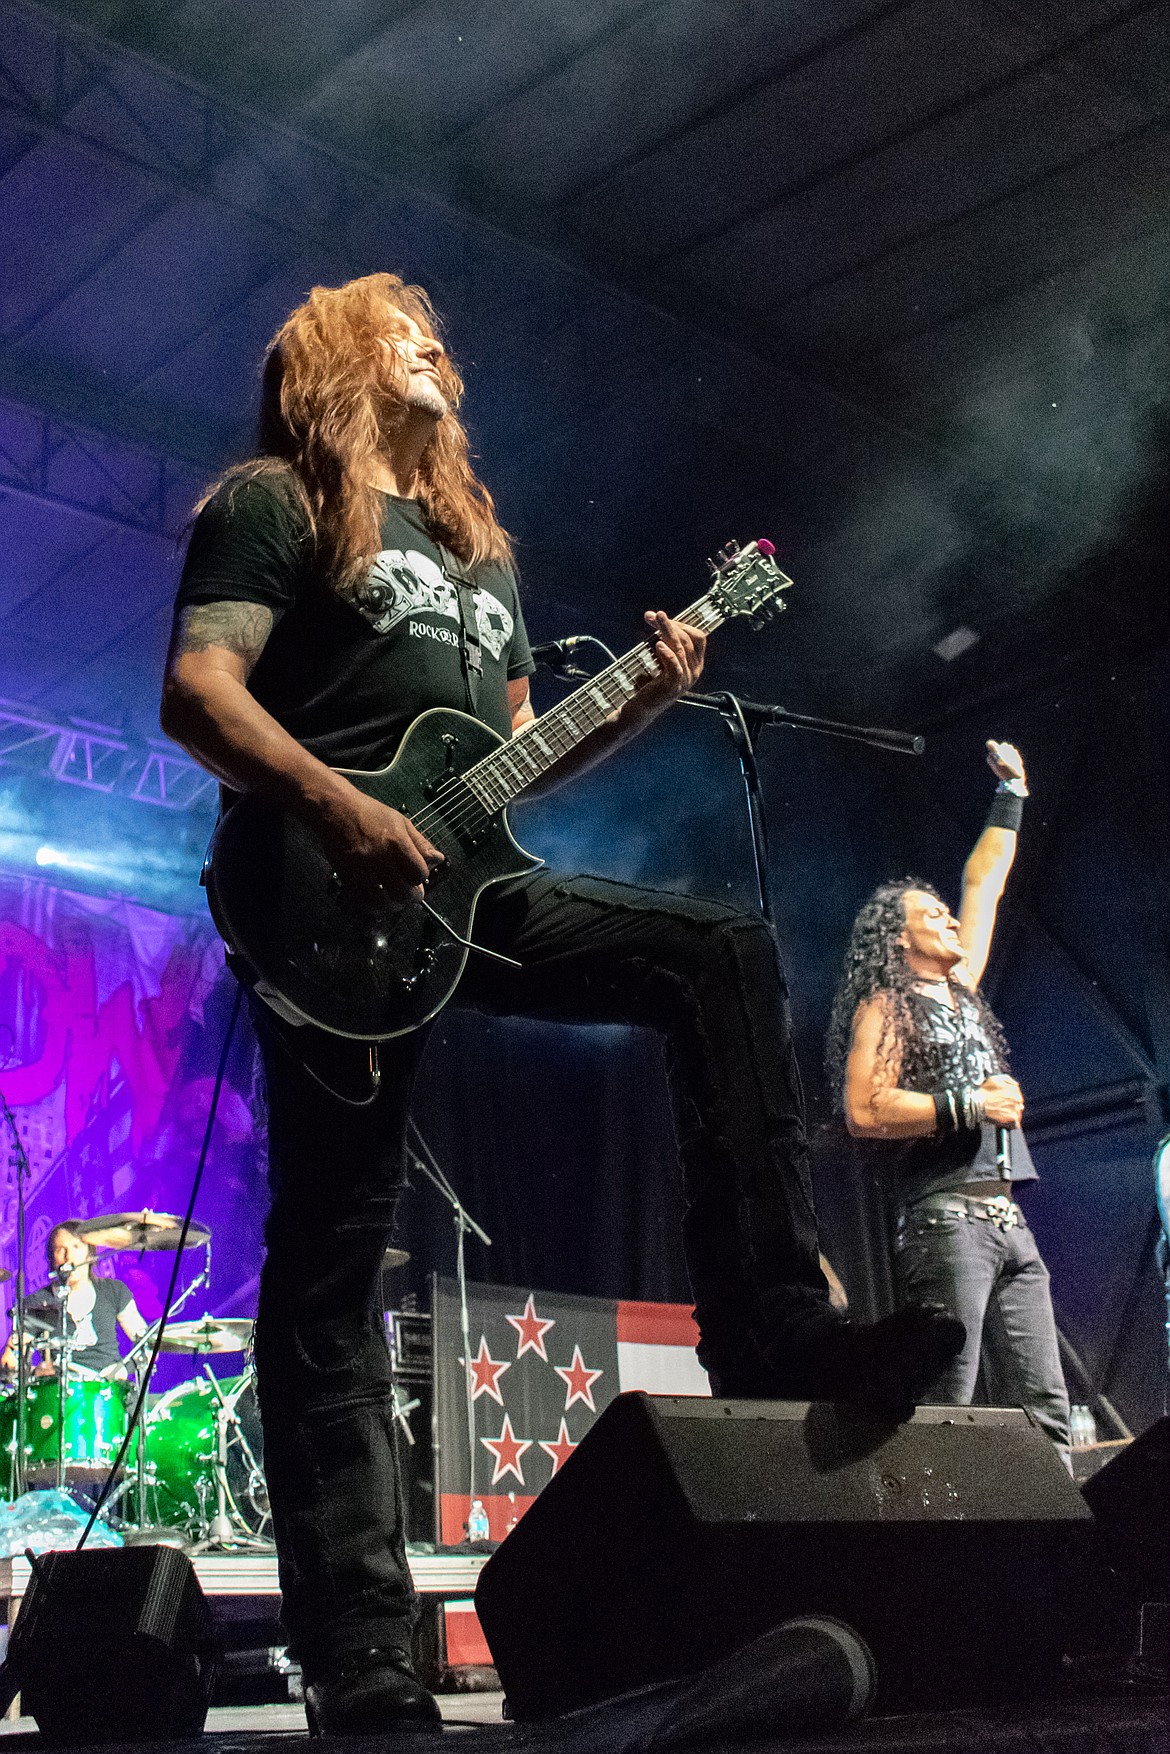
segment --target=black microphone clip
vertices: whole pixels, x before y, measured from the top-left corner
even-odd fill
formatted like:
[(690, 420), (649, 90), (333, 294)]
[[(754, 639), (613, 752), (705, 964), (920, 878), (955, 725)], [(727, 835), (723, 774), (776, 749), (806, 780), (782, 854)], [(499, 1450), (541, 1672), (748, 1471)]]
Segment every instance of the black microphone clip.
[(576, 650), (592, 643), (592, 636), (574, 636), (541, 643), (531, 647), (531, 656), (536, 663), (544, 666), (561, 679), (570, 680), (585, 680), (591, 673), (573, 661), (572, 655)]

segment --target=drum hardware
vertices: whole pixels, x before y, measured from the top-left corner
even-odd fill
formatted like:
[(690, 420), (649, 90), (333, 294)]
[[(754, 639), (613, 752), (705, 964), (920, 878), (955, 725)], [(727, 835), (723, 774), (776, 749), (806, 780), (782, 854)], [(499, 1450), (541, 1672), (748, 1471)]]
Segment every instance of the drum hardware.
[(393, 1417), (400, 1428), (406, 1442), (413, 1448), (416, 1441), (410, 1424), (409, 1415), (423, 1405), (419, 1397), (407, 1398), (407, 1391), (394, 1384), (392, 1389)]
[[(148, 1417), (146, 1440), (155, 1509), (183, 1526), (195, 1552), (270, 1545), (260, 1534), (269, 1516), (262, 1468), (242, 1414), (241, 1404), (254, 1389), (255, 1376), (250, 1364), (239, 1378), (217, 1378), (206, 1363), (203, 1375), (175, 1386), (158, 1399)], [(251, 1524), (240, 1502), (246, 1496), (257, 1522)]]
[[(206, 1538), (200, 1543), (200, 1550), (229, 1549), (244, 1544), (255, 1544), (256, 1536), (243, 1517), (230, 1490), (228, 1475), (228, 1427), (234, 1424), (238, 1441), (249, 1467), (249, 1483), (260, 1473), (254, 1454), (238, 1419), (236, 1410), (239, 1400), (254, 1383), (254, 1371), (251, 1363), (232, 1388), (227, 1391), (205, 1363), (204, 1371), (217, 1398), (216, 1419), (217, 1443), (214, 1473), (216, 1511), (208, 1526)], [(230, 1501), (232, 1515), (227, 1514)]]

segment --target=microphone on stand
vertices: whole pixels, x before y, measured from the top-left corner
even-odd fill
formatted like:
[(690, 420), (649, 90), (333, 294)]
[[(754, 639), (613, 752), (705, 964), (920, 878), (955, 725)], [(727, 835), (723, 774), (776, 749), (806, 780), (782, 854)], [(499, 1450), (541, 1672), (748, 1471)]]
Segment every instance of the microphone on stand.
[(531, 647), (531, 656), (536, 663), (543, 665), (560, 678), (570, 680), (587, 679), (590, 673), (573, 661), (572, 654), (581, 648), (594, 643), (593, 636), (585, 635), (572, 635), (561, 639), (541, 643)]

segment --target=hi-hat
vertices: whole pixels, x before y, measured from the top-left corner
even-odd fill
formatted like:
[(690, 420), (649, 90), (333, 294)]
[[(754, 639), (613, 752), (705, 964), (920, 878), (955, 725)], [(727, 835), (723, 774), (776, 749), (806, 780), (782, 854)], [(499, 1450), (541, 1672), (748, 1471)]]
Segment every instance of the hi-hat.
[[(177, 1250), (182, 1229), (182, 1218), (172, 1215), (144, 1210), (139, 1212), (104, 1214), (73, 1222), (70, 1227), (84, 1240), (100, 1250), (144, 1252), (143, 1251)], [(203, 1247), (210, 1239), (211, 1231), (206, 1225), (194, 1221), (188, 1226), (185, 1248)]]
[(397, 1247), (388, 1247), (384, 1253), (382, 1263), (383, 1270), (400, 1268), (406, 1265), (410, 1259), (409, 1252)]
[(223, 1319), (206, 1316), (199, 1320), (169, 1324), (162, 1337), (161, 1351), (192, 1353), (228, 1353), (245, 1351), (250, 1341), (254, 1325), (251, 1319), (239, 1318)]

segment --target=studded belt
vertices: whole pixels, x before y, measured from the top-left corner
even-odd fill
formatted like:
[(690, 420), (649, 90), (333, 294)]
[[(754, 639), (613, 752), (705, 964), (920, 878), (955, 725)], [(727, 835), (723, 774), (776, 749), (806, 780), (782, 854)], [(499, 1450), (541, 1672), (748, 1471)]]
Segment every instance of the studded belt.
[(960, 1217), (972, 1221), (988, 1221), (1005, 1232), (1025, 1223), (1023, 1210), (1008, 1195), (982, 1196), (969, 1196), (953, 1193), (938, 1193), (923, 1197), (898, 1213), (897, 1228), (900, 1233), (919, 1214), (945, 1214)]

